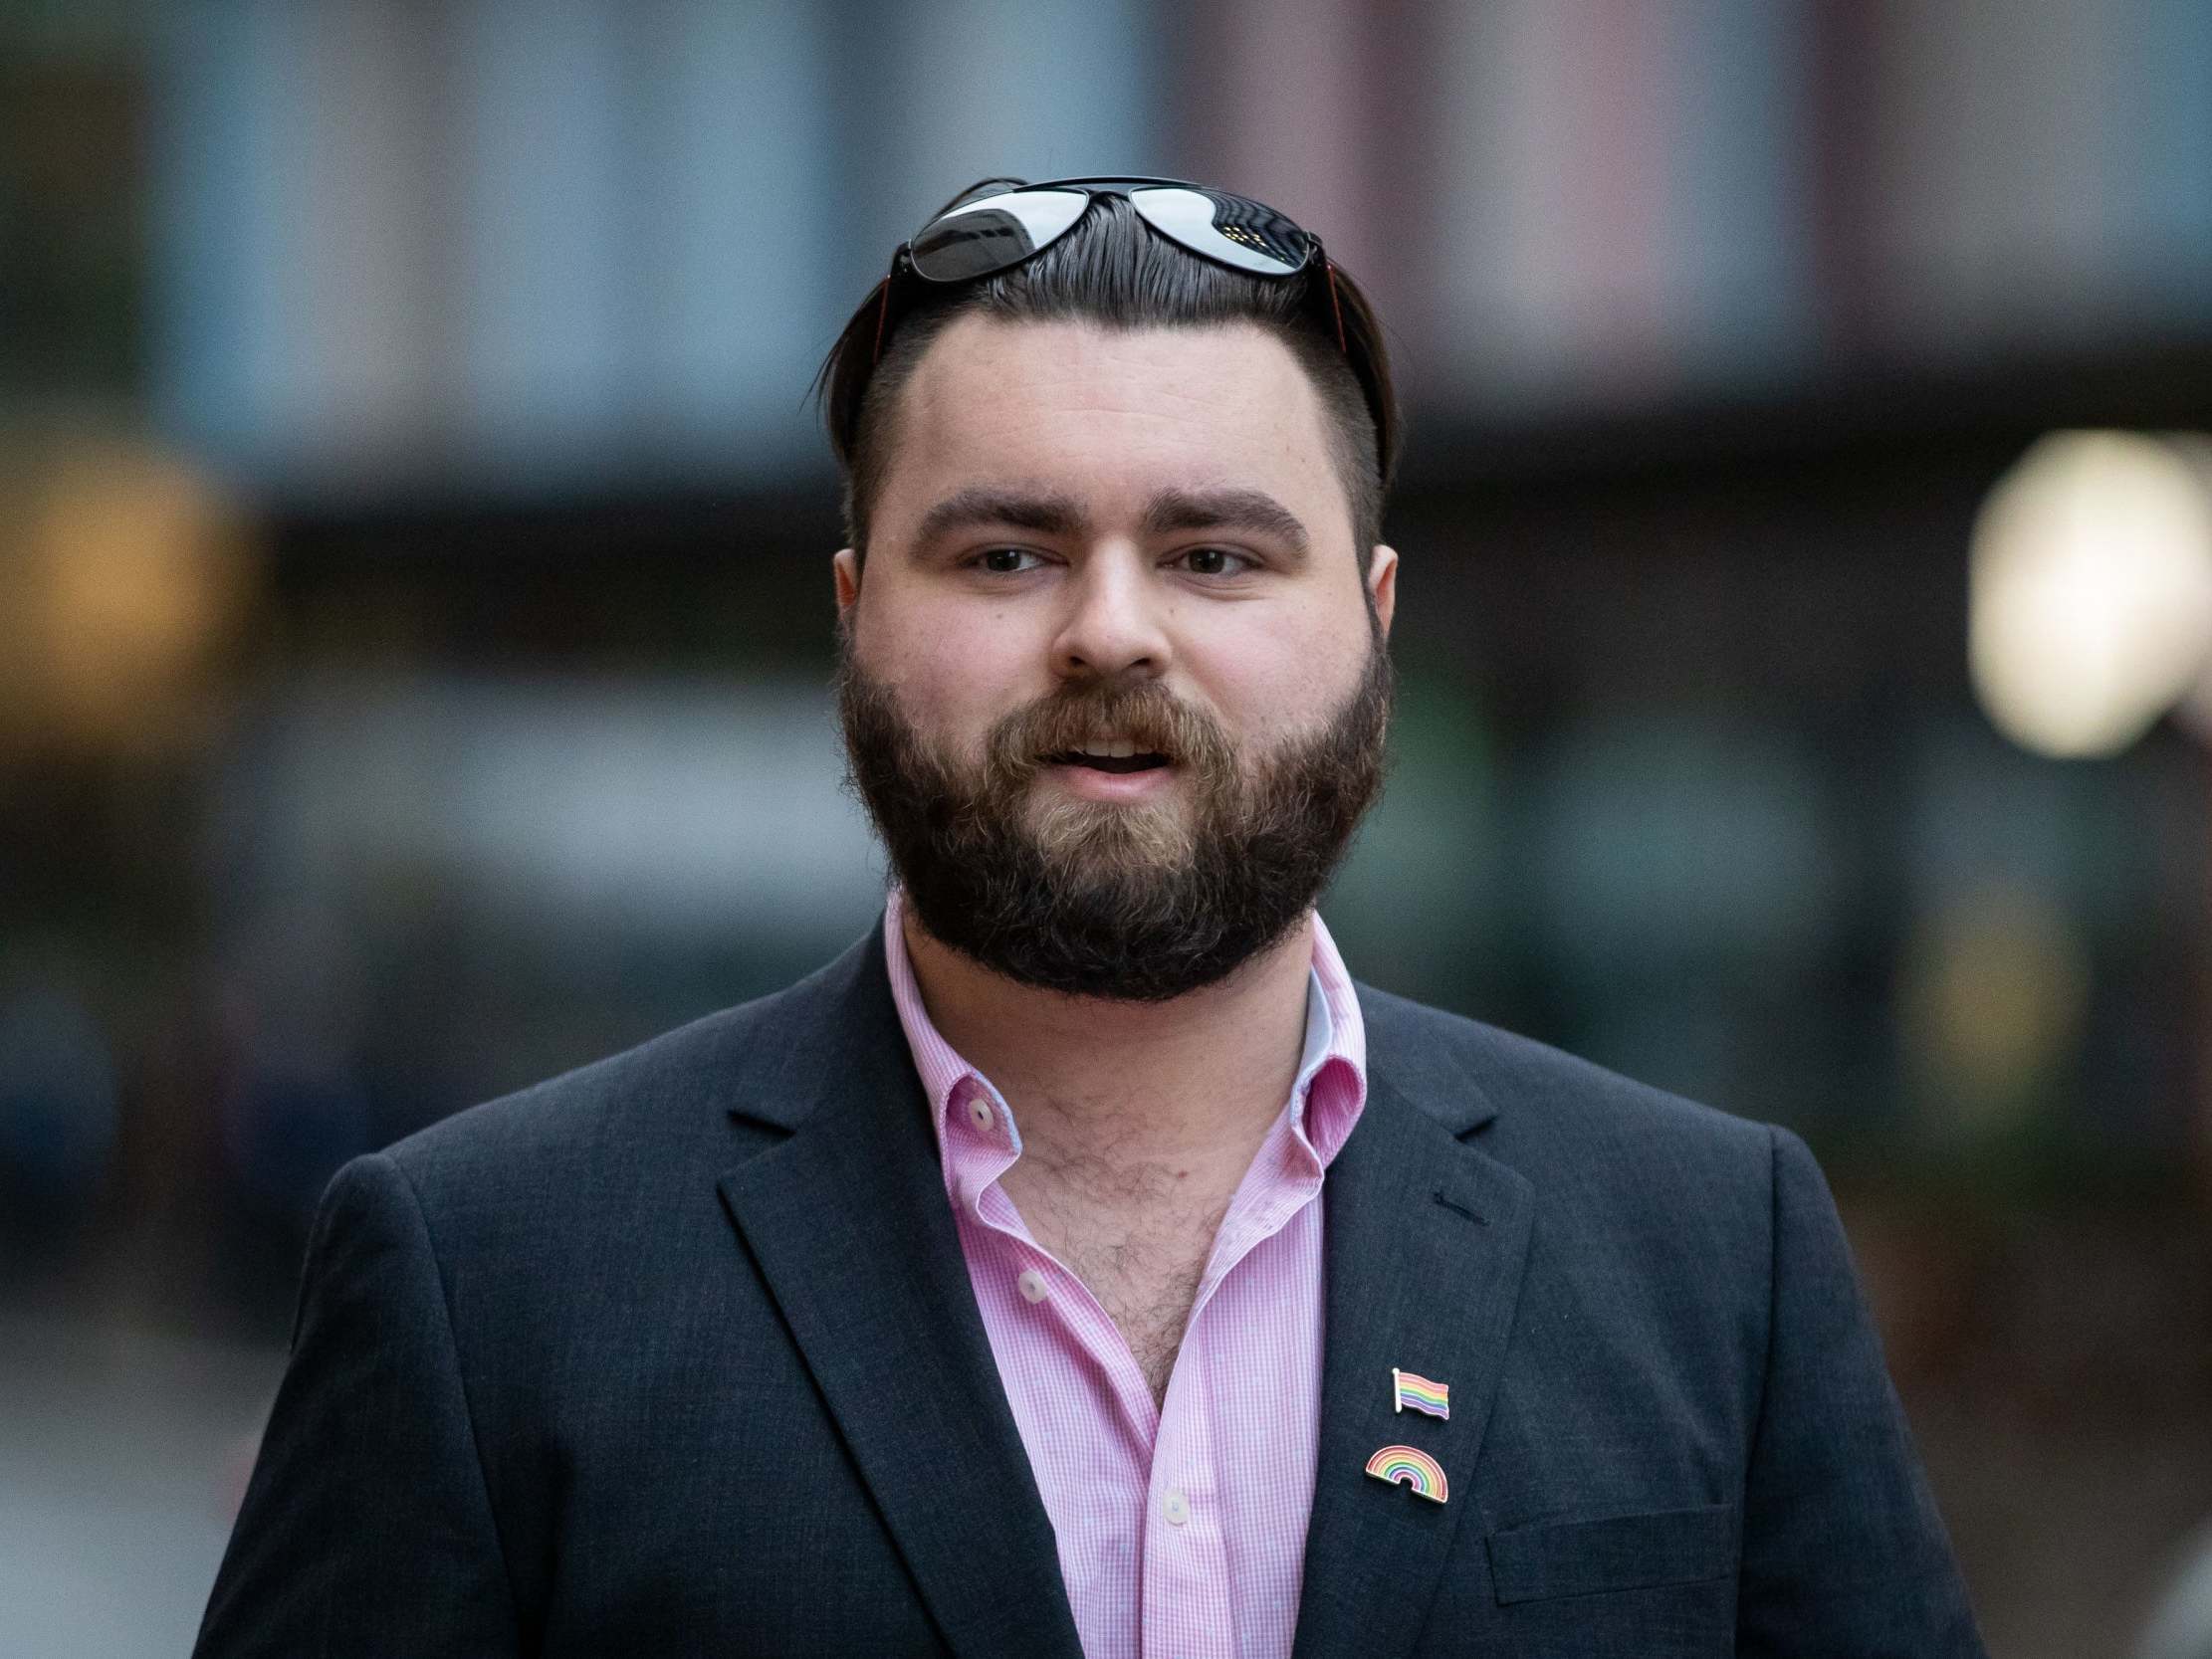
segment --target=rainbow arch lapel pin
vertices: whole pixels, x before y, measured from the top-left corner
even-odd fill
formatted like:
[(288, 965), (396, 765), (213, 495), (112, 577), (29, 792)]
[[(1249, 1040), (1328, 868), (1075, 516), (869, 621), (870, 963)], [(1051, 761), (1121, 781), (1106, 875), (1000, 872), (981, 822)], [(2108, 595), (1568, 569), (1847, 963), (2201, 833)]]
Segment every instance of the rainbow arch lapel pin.
[(1403, 1445), (1388, 1445), (1375, 1452), (1366, 1464), (1366, 1473), (1385, 1482), (1404, 1485), (1420, 1496), (1439, 1504), (1447, 1502), (1448, 1484), (1440, 1464), (1431, 1455), (1414, 1447)]
[(1402, 1412), (1409, 1408), (1445, 1420), (1449, 1418), (1449, 1390), (1447, 1384), (1435, 1381), (1398, 1367), (1393, 1367), (1391, 1372), (1394, 1385), (1394, 1412)]

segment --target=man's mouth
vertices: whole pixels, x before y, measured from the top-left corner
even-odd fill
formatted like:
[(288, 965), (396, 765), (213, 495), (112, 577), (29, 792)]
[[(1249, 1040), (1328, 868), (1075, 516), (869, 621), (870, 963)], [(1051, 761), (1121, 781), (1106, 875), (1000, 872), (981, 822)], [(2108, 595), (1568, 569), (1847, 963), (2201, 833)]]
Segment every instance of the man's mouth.
[(1129, 773), (1170, 765), (1168, 757), (1162, 753), (1137, 749), (1133, 742), (1117, 740), (1095, 743), (1047, 755), (1048, 763), (1080, 766), (1111, 773)]

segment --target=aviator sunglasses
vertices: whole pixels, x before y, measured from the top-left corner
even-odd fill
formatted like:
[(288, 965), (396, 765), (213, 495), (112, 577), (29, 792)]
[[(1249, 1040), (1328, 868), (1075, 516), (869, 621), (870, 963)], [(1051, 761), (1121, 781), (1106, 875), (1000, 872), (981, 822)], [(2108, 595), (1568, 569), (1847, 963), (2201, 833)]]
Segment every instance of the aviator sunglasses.
[(1080, 220), (1096, 194), (1123, 196), (1153, 230), (1200, 257), (1248, 274), (1272, 278), (1294, 277), (1318, 261), (1326, 275), (1332, 321), (1340, 349), (1349, 352), (1334, 274), (1317, 238), (1274, 209), (1245, 197), (1186, 181), (1138, 176), (1104, 176), (1015, 185), (958, 204), (934, 218), (896, 252), (878, 310), (874, 357), (880, 361), (893, 287), (903, 273), (940, 286), (970, 282), (1013, 268), (1050, 246)]

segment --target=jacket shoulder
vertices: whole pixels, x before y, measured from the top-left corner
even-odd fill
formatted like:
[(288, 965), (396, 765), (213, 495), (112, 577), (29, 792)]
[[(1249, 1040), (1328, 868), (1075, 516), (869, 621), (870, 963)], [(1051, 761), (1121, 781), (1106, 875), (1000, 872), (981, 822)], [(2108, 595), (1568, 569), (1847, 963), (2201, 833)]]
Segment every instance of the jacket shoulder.
[(1430, 1077), (1417, 1102), (1451, 1101), (1453, 1087), (1480, 1095), (1483, 1106), (1461, 1115), (1463, 1142), (1526, 1180), (1535, 1200), (1533, 1306), (1573, 1309), (1591, 1284), (1610, 1285), (1603, 1319), (1630, 1322), (1653, 1352), (1678, 1350), (1682, 1343), (1709, 1342), (1723, 1369), (1733, 1371), (1764, 1344), (1779, 1164), (1794, 1136), (1643, 1084), (1524, 1036), (1398, 999), (1377, 997), (1370, 1033), (1371, 1077), (1394, 1049), (1426, 1050)]
[(721, 1160), (730, 1154), (730, 1108), (777, 1098), (799, 1043), (844, 1003), (861, 945), (833, 963), (782, 990), (711, 1014), (600, 1060), (457, 1113), (390, 1145), (384, 1152), (422, 1195), (464, 1188), (487, 1194), (519, 1183), (547, 1187), (550, 1178), (588, 1172), (593, 1185), (694, 1153)]
[(1436, 1099), (1455, 1083), (1480, 1094), (1483, 1121), (1495, 1114), (1484, 1139), (1532, 1155), (1549, 1147), (1561, 1153), (1667, 1146), (1732, 1162), (1752, 1157), (1763, 1181), (1776, 1138), (1790, 1133), (1651, 1086), (1541, 1042), (1473, 1019), (1361, 985), (1359, 993), (1368, 1031), (1371, 1065), (1379, 1055), (1412, 1065), (1430, 1087), (1420, 1092)]

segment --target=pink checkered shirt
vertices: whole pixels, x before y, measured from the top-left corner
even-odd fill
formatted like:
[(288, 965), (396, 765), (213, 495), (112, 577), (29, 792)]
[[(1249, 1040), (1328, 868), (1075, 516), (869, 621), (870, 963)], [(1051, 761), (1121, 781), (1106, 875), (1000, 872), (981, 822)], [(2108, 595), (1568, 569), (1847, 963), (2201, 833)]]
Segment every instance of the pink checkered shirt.
[(1328, 932), (1316, 916), (1304, 1051), (1291, 1094), (1241, 1180), (1218, 1230), (1161, 1409), (1120, 1332), (1081, 1280), (1034, 1241), (999, 1179), (1020, 1154), (1019, 1132), (1007, 1103), (932, 1026), (903, 943), (900, 893), (893, 891), (886, 915), (886, 951), (895, 1000), (931, 1109), (961, 1246), (1002, 1383), (1056, 1537), (1061, 1571), (1086, 1659), (1285, 1659), (1292, 1649), (1315, 1475), (1323, 1348), (1323, 1174), (1359, 1119), (1366, 1096), (1364, 1027), (1350, 980)]

